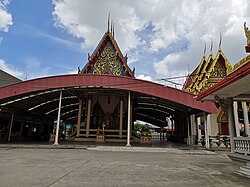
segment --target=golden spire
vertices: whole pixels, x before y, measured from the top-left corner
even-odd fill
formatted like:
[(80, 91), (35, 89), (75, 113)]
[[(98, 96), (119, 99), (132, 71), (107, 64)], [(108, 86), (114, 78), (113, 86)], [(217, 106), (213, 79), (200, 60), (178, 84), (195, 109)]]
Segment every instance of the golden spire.
[(205, 44), (204, 47), (204, 55), (205, 57), (206, 49), (206, 41), (203, 43)]
[(210, 55), (212, 55), (213, 42), (212, 37), (211, 40), (211, 44), (210, 51)]
[(108, 18), (108, 31), (109, 33), (109, 29), (110, 19), (110, 13), (109, 11)]
[(219, 46), (219, 50), (221, 50), (222, 37), (221, 33), (220, 31), (220, 35)]
[(112, 36), (113, 28), (113, 20), (111, 20), (111, 34)]

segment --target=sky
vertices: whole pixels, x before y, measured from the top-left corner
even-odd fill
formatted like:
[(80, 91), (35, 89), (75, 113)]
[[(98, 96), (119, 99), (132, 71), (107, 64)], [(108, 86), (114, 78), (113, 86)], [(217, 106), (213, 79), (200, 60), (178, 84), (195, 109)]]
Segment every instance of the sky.
[[(159, 80), (171, 77), (185, 76), (193, 71), (199, 63), (203, 55), (205, 42), (207, 46), (206, 57), (210, 52), (211, 39), (213, 43), (213, 56), (217, 54), (220, 32), (222, 37), (222, 51), (232, 65), (247, 55), (245, 51), (246, 39), (243, 25), (245, 21), (250, 27), (250, 4), (249, 0), (164, 0), (58, 0), (0, 0), (0, 69), (5, 71), (23, 80), (56, 75), (77, 73), (78, 67), (83, 68), (87, 61), (88, 53), (92, 53), (107, 30), (107, 19), (109, 11), (115, 26), (115, 38), (123, 54), (128, 54), (128, 64), (132, 70), (135, 66), (136, 78), (164, 83)], [(184, 79), (176, 79), (172, 81), (183, 84)]]

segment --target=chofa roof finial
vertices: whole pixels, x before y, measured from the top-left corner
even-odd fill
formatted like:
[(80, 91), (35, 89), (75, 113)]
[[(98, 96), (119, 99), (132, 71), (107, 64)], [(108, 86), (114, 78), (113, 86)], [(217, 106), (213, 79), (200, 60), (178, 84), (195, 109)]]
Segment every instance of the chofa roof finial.
[(220, 35), (219, 46), (219, 51), (221, 49), (222, 37), (222, 35), (220, 31)]
[(113, 20), (111, 20), (111, 34), (112, 36), (113, 28)]
[(203, 43), (205, 44), (204, 47), (204, 55), (205, 57), (206, 49), (206, 41)]
[(113, 33), (112, 34), (114, 38), (115, 27), (115, 23), (113, 21)]
[(110, 25), (109, 27), (110, 23), (110, 11), (108, 14), (108, 33), (109, 31)]
[(213, 41), (211, 37), (211, 45), (210, 52), (210, 56), (212, 53), (213, 45)]

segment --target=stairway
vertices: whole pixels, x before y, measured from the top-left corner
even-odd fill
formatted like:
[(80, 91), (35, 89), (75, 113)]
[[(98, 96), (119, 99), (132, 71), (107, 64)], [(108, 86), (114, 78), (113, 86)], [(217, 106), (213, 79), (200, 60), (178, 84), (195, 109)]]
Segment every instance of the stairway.
[(248, 162), (247, 161), (246, 166), (240, 167), (240, 170), (236, 171), (237, 174), (242, 176), (250, 178), (250, 162)]

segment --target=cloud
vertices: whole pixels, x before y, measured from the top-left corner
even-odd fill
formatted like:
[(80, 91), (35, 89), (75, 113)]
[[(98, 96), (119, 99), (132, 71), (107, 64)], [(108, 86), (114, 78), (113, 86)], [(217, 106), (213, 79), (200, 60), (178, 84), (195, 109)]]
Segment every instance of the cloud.
[(74, 69), (76, 70), (71, 70), (67, 71), (66, 75), (67, 74), (78, 74), (78, 70)]
[[(54, 8), (53, 14), (56, 26), (67, 30), (71, 34), (78, 38), (81, 38), (83, 41), (83, 48), (86, 49), (95, 47), (98, 43), (103, 34), (107, 29), (107, 20), (108, 12), (111, 12), (111, 16), (115, 24), (115, 34), (119, 43), (120, 47), (125, 51), (134, 48), (140, 44), (141, 40), (136, 34), (136, 32), (144, 28), (146, 21), (137, 16), (135, 7), (131, 6), (125, 2), (121, 1), (112, 1), (114, 0), (100, 1), (96, 0), (88, 1), (77, 0), (73, 2), (69, 0), (53, 0)], [(120, 36), (125, 36), (126, 34), (126, 38)]]
[(12, 75), (21, 79), (23, 78), (24, 73), (19, 70), (8, 64), (2, 59), (0, 59), (0, 69)]
[(123, 52), (127, 52), (129, 59), (131, 53), (133, 66), (137, 63), (141, 66), (136, 67), (137, 71), (146, 67), (153, 67), (154, 72), (148, 75), (155, 79), (164, 78), (169, 76), (184, 75), (193, 70), (198, 64), (203, 54), (204, 42), (209, 45), (212, 38), (214, 43), (213, 51), (214, 55), (217, 53), (220, 31), (222, 34), (222, 50), (232, 64), (234, 64), (246, 55), (244, 48), (246, 44), (246, 38), (244, 37), (243, 24), (245, 20), (250, 24), (249, 12), (250, 2), (247, 0), (230, 0), (226, 1), (218, 0), (214, 0), (211, 4), (211, 0), (153, 0), (127, 1), (115, 0), (97, 1), (99, 0), (87, 1), (77, 0), (73, 1), (67, 0), (53, 0), (54, 7), (53, 14), (56, 26), (64, 29), (74, 36), (82, 39), (84, 49), (90, 49), (94, 48), (107, 28), (107, 15), (110, 11), (116, 24), (115, 35), (116, 39)]
[(50, 66), (46, 66), (45, 63), (41, 62), (38, 58), (34, 57), (28, 57), (30, 58), (26, 58), (25, 61), (26, 66), (25, 71), (26, 72), (25, 76), (27, 76), (27, 79), (30, 79), (42, 77), (51, 76), (50, 72), (51, 72), (52, 67)]
[(152, 82), (153, 80), (151, 76), (146, 76), (143, 74), (141, 74), (135, 77), (138, 79), (150, 81)]
[(9, 27), (13, 24), (12, 17), (12, 15), (11, 14), (7, 12), (7, 7), (10, 2), (10, 0), (0, 0), (0, 19), (1, 17), (0, 26), (0, 31), (7, 32), (8, 32)]

